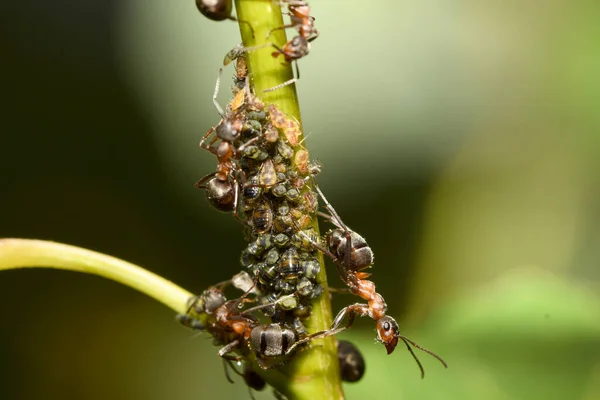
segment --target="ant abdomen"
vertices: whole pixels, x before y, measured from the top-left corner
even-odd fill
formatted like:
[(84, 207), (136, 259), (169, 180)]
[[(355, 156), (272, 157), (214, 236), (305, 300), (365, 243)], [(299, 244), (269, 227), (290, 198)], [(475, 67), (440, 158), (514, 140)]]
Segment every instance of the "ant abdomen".
[(223, 181), (213, 178), (206, 185), (206, 189), (205, 191), (206, 197), (210, 204), (219, 211), (228, 212), (233, 211), (235, 206), (234, 202), (235, 194), (235, 190), (231, 183), (227, 181)]
[(357, 271), (370, 267), (374, 261), (374, 256), (373, 252), (363, 237), (353, 231), (349, 231), (350, 244), (346, 244), (348, 233), (342, 229), (336, 229), (328, 232), (327, 239), (329, 250), (336, 256), (339, 261), (343, 262), (345, 266), (348, 270)]

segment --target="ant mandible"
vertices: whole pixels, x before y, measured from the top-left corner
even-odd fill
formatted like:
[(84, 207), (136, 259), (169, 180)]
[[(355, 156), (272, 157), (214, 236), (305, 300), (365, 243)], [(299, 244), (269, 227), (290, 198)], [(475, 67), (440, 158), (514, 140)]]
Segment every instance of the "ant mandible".
[(373, 262), (373, 252), (363, 237), (348, 228), (343, 222), (335, 210), (327, 200), (315, 181), (314, 188), (322, 199), (329, 214), (318, 213), (332, 222), (337, 228), (326, 234), (326, 247), (312, 241), (314, 246), (333, 260), (342, 279), (348, 287), (351, 293), (358, 296), (367, 301), (367, 304), (357, 303), (347, 306), (338, 313), (333, 322), (330, 329), (337, 329), (345, 317), (348, 316), (347, 329), (352, 325), (356, 316), (368, 316), (377, 322), (378, 341), (385, 345), (388, 355), (392, 353), (397, 345), (399, 339), (403, 341), (419, 367), (423, 379), (425, 370), (410, 345), (423, 351), (433, 356), (447, 368), (446, 362), (438, 355), (399, 333), (399, 327), (395, 319), (390, 316), (386, 315), (387, 306), (382, 295), (376, 292), (375, 283), (366, 279), (371, 274), (361, 271), (372, 266)]

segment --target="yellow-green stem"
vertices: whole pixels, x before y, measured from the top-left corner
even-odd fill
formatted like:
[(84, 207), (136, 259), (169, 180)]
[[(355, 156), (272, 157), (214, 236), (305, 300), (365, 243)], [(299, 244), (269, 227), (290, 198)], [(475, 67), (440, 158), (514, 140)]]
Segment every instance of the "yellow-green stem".
[(185, 313), (187, 308), (187, 302), (192, 294), (167, 280), (135, 265), (116, 258), (89, 250), (69, 245), (54, 242), (39, 240), (6, 238), (8, 239), (0, 239), (0, 270), (37, 267), (43, 267), (81, 272), (98, 275), (126, 285), (147, 295), (164, 304), (178, 313)]
[[(267, 104), (273, 104), (288, 116), (297, 120), (302, 126), (295, 84), (288, 85), (272, 91), (265, 91), (293, 78), (292, 66), (284, 61), (284, 56), (273, 57), (272, 53), (277, 50), (270, 43), (282, 48), (287, 41), (284, 29), (271, 30), (284, 25), (281, 8), (277, 1), (263, 0), (235, 0), (237, 16), (241, 21), (248, 21), (252, 25), (253, 33), (246, 22), (240, 22), (240, 30), (244, 46), (248, 48), (259, 48), (248, 53), (247, 57), (252, 86), (256, 95)], [(283, 381), (267, 381), (290, 399), (343, 399), (343, 393), (341, 385), (335, 338), (332, 337), (324, 340), (314, 341), (309, 349), (297, 355), (284, 370), (288, 378)], [(324, 262), (320, 254), (321, 272), (317, 280), (325, 289), (324, 295), (313, 303), (312, 315), (306, 323), (308, 330), (312, 332), (328, 329), (332, 321), (332, 314)], [(312, 224), (318, 234), (319, 231), (316, 216)], [(295, 150), (305, 146), (300, 144)]]

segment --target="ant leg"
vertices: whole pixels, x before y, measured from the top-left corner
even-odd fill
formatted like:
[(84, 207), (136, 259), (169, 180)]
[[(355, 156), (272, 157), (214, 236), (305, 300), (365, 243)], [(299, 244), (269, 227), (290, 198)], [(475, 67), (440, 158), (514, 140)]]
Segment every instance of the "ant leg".
[(225, 114), (217, 99), (220, 87), (221, 76), (224, 69), (220, 68), (219, 67), (217, 79), (215, 87), (215, 90), (213, 94), (213, 103), (217, 109), (222, 118), (223, 117), (225, 116)]
[(241, 361), (243, 357), (229, 354), (230, 353), (240, 344), (239, 339), (236, 339), (220, 349), (218, 353), (219, 356), (227, 360), (234, 361)]
[(234, 384), (234, 382), (231, 378), (229, 374), (228, 367), (231, 367), (235, 372), (239, 374), (239, 372), (233, 368), (234, 367), (230, 365), (231, 361), (224, 358), (223, 361), (223, 365), (225, 376), (228, 382), (232, 384)]
[(253, 39), (255, 38), (254, 31), (254, 30), (250, 22), (245, 20), (240, 20), (236, 18), (238, 17), (229, 16), (228, 19), (241, 23), (248, 24), (246, 25), (250, 28), (252, 37)]
[(215, 172), (212, 173), (207, 175), (195, 183), (195, 187), (200, 189), (204, 189), (206, 188), (206, 184), (205, 186), (204, 183), (214, 177), (217, 173)]
[(315, 35), (310, 37), (306, 40), (309, 42), (311, 42), (318, 38), (320, 33), (319, 32), (317, 29), (313, 29), (312, 32)]
[(261, 369), (265, 370), (277, 367), (278, 366), (285, 364), (286, 361), (283, 362), (283, 363), (272, 365), (267, 364), (266, 362), (257, 356), (256, 360), (257, 362), (257, 363)]
[(331, 293), (352, 294), (349, 288), (336, 288), (328, 287), (328, 291)]
[(364, 316), (368, 315), (369, 308), (367, 304), (356, 303), (355, 304), (348, 306), (344, 308), (338, 313), (333, 322), (330, 329), (336, 329), (341, 323), (346, 315), (349, 317), (346, 329), (351, 327), (353, 323), (356, 316)]
[(210, 151), (210, 147), (216, 140), (215, 138), (207, 145), (205, 147), (204, 143), (209, 136), (215, 131), (215, 127), (211, 127), (205, 134), (199, 144), (199, 147), (204, 149)]
[(207, 327), (201, 323), (201, 322), (190, 316), (186, 314), (178, 314), (176, 317), (177, 321), (183, 325), (194, 330), (200, 330), (204, 331)]
[(276, 400), (288, 400), (286, 396), (279, 392), (275, 389), (274, 388), (272, 393)]
[(288, 24), (275, 28), (271, 29), (267, 34), (265, 38), (266, 39), (268, 39), (273, 32), (277, 30), (283, 30), (289, 28), (293, 28), (297, 25), (292, 24)]
[(300, 78), (300, 74), (297, 60), (295, 60), (294, 63), (296, 72), (296, 76), (295, 80), (299, 80)]
[(312, 340), (318, 339), (322, 339), (327, 337), (336, 335), (343, 331), (349, 327), (343, 327), (341, 328), (331, 329), (317, 332), (310, 335), (300, 340), (299, 340), (289, 347), (285, 353), (287, 355), (291, 354), (297, 347)]
[(233, 206), (234, 212), (233, 214), (236, 219), (243, 224), (243, 221), (239, 218), (238, 213), (238, 209), (239, 205), (238, 203), (239, 185), (236, 178), (233, 179), (234, 183), (234, 195)]
[[(299, 78), (293, 78), (291, 79), (286, 81), (273, 87), (266, 89), (263, 90), (263, 94), (265, 92), (270, 92), (281, 88), (289, 85), (293, 84), (298, 81)], [(295, 64), (296, 64), (297, 67), (297, 61)]]

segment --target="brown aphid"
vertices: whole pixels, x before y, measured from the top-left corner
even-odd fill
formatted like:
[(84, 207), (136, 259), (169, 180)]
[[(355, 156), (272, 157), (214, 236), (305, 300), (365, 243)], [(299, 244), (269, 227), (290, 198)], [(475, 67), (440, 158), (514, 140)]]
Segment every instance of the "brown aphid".
[(273, 210), (271, 204), (266, 200), (261, 200), (253, 209), (250, 223), (256, 233), (264, 233), (270, 230), (272, 226), (273, 222)]
[(300, 229), (305, 229), (309, 227), (312, 223), (312, 218), (307, 214), (303, 212), (297, 208), (293, 208), (290, 210), (290, 214)]
[(268, 106), (268, 110), (271, 116), (271, 121), (274, 127), (282, 130), (288, 141), (292, 146), (297, 146), (299, 143), (299, 139), (301, 135), (300, 127), (298, 122), (294, 120), (289, 118), (273, 104)]
[(259, 173), (259, 184), (264, 187), (271, 187), (277, 183), (277, 172), (274, 165), (273, 161), (271, 159), (267, 159), (261, 166)]
[(270, 143), (276, 143), (279, 138), (279, 133), (276, 128), (271, 125), (268, 125), (265, 130), (264, 135), (265, 140)]
[(304, 149), (299, 149), (296, 153), (294, 157), (294, 162), (299, 172), (303, 174), (307, 174), (309, 169), (309, 155), (308, 151)]
[(310, 214), (314, 213), (317, 210), (318, 206), (318, 198), (316, 193), (310, 190), (305, 192), (302, 195), (302, 205), (305, 211)]
[(295, 147), (296, 146), (300, 143), (300, 138), (302, 134), (300, 128), (298, 121), (290, 120), (290, 124), (289, 124), (288, 128), (284, 129), (284, 133), (288, 141), (291, 145)]
[(233, 100), (231, 101), (230, 106), (232, 111), (236, 111), (244, 105), (245, 101), (245, 94), (246, 94), (244, 89), (241, 89), (241, 90), (237, 92)]

